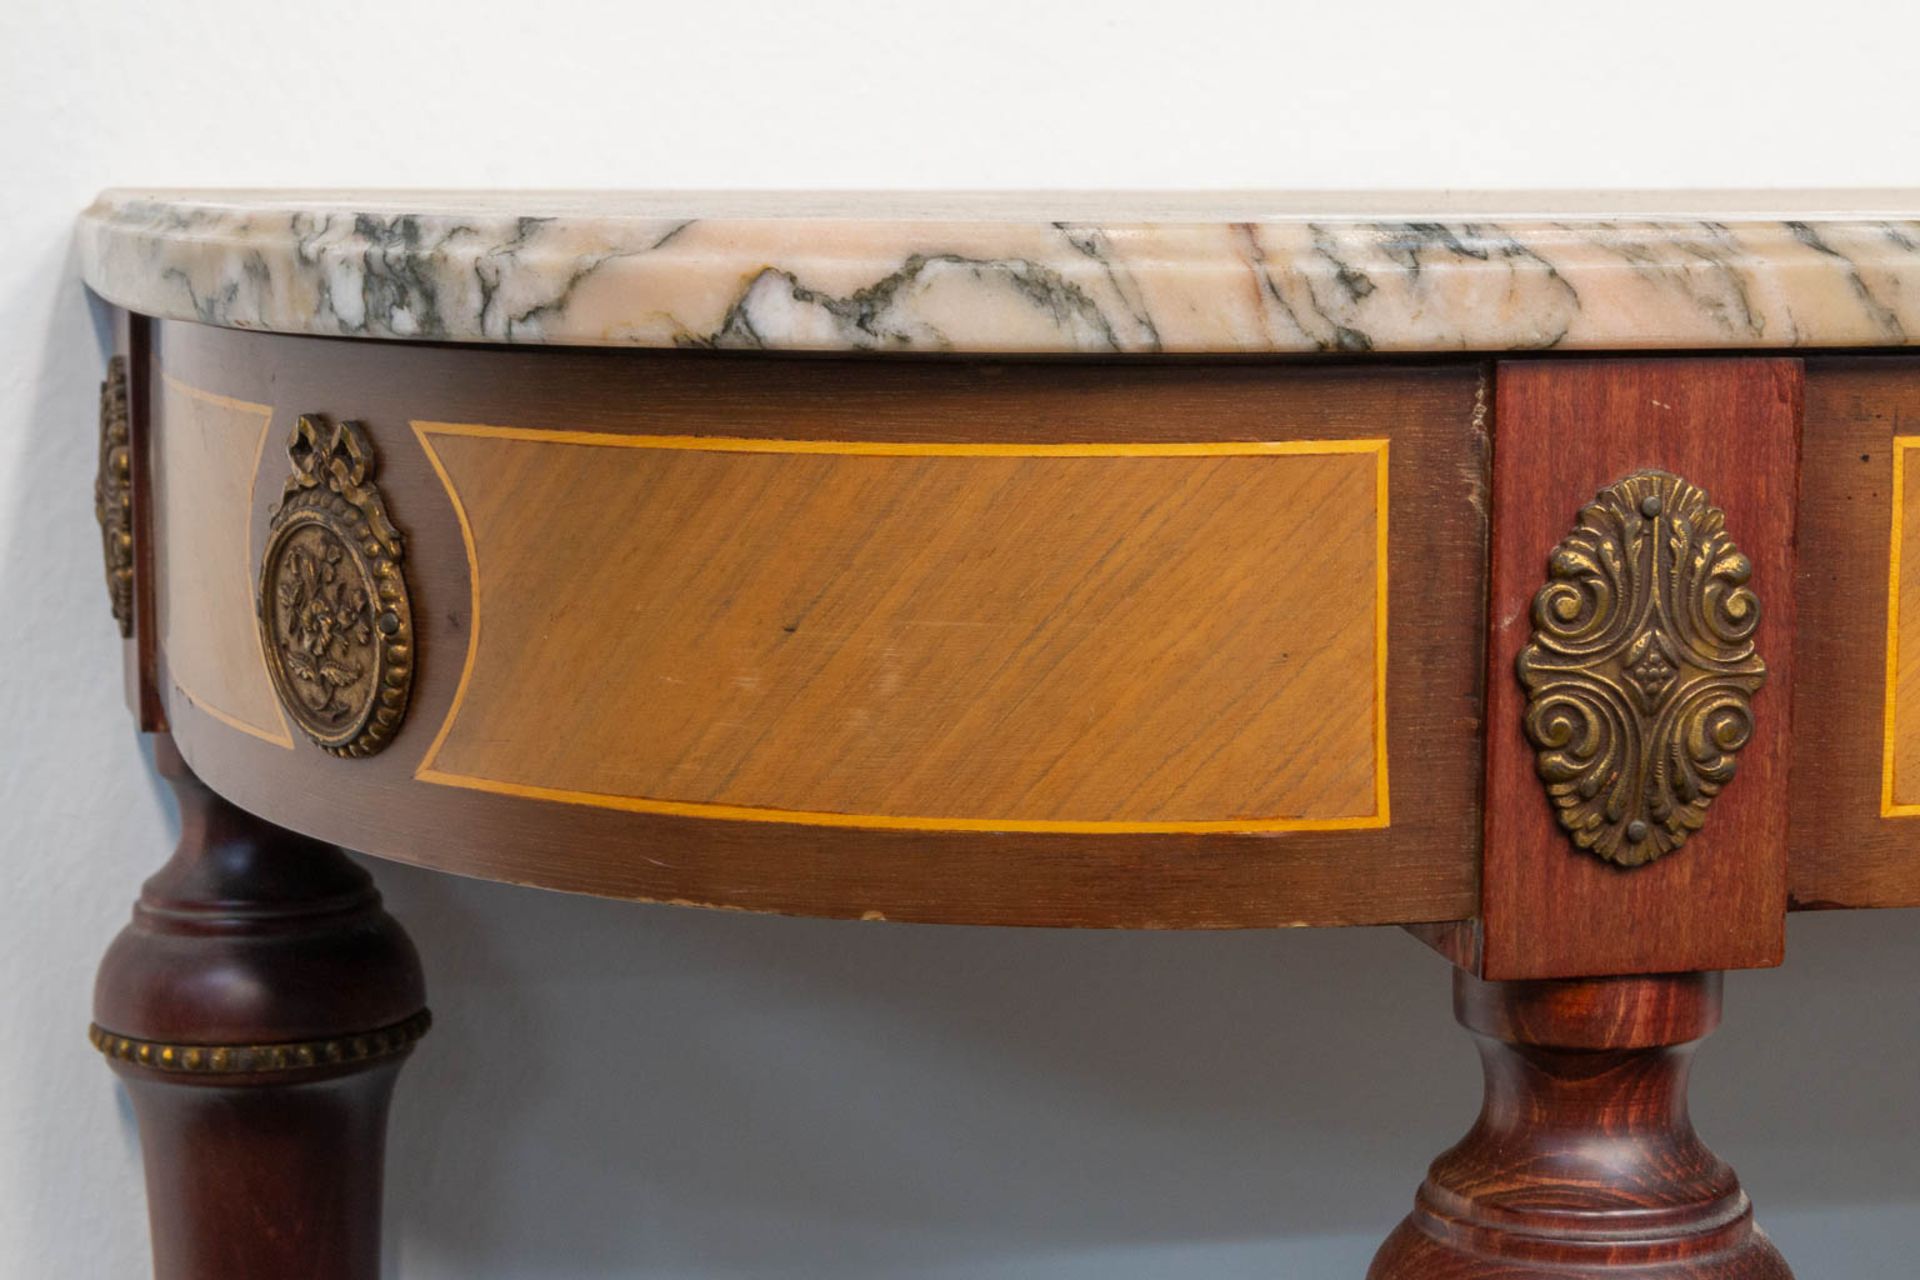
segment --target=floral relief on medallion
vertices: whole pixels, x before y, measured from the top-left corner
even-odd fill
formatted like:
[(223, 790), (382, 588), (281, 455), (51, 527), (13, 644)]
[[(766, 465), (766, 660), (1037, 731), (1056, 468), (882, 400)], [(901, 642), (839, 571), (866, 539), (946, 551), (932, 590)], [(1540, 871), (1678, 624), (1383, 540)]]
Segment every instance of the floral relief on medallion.
[(94, 493), (96, 519), (101, 529), (105, 574), (111, 609), (122, 637), (131, 637), (133, 624), (134, 571), (130, 416), (127, 362), (124, 356), (114, 355), (109, 362), (106, 379), (99, 388), (99, 450)]
[(374, 483), (375, 459), (360, 425), (307, 414), (298, 419), (287, 447), (292, 473), (272, 517), (261, 569), (257, 611), (263, 648), (276, 694), (292, 720), (322, 749), (339, 756), (367, 756), (385, 748), (397, 731), (407, 706), (413, 670), (413, 642), (408, 594), (401, 568), (405, 546)]

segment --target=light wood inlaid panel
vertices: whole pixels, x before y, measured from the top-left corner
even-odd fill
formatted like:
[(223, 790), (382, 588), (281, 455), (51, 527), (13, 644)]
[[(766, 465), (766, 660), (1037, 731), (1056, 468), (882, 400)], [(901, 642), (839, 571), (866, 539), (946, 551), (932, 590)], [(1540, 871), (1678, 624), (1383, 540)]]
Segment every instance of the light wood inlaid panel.
[(250, 538), (254, 486), (272, 424), (272, 407), (207, 392), (167, 375), (158, 382), (160, 545), (168, 589), (161, 599), (160, 624), (170, 680), (195, 706), (232, 728), (287, 748), (293, 744), (267, 675), (256, 626)]
[(1335, 830), (1387, 825), (1384, 719), (1386, 441), (1371, 440), (1074, 445), (928, 444), (564, 433), (417, 422), (416, 428), (462, 517), (475, 575), (471, 648), (455, 704), (417, 776), (430, 781), (578, 803), (691, 816), (907, 829), (1126, 832)]
[(1892, 817), (1920, 816), (1920, 461), (1912, 453), (1920, 444), (1920, 436), (1902, 435), (1893, 438), (1892, 529), (1890, 541), (1887, 658), (1887, 698), (1882, 788), (1882, 815)]

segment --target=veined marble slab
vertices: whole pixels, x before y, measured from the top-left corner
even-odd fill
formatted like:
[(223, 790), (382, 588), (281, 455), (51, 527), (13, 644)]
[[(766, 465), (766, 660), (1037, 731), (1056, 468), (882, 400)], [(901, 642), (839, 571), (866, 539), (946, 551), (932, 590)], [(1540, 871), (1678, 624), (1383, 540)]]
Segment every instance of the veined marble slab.
[(258, 192), (110, 190), (80, 217), (79, 242), (86, 282), (106, 299), (147, 315), (290, 333), (443, 341), (890, 352), (1210, 353), (1897, 346), (1920, 338), (1920, 192), (1507, 194), (1129, 194)]

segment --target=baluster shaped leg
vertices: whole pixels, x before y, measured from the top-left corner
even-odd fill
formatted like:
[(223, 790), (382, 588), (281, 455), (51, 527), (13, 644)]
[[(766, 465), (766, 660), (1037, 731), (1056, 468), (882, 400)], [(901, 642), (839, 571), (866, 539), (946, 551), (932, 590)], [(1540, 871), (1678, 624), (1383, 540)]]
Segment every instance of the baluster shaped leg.
[(338, 850), (270, 825), (232, 806), (202, 785), (163, 736), (156, 755), (180, 803), (183, 833), (173, 858), (146, 883), (128, 927), (113, 941), (97, 977), (93, 1039), (126, 1084), (141, 1131), (157, 1280), (378, 1280), (382, 1161), (388, 1100), (401, 1062), (428, 1025), (420, 967), (412, 944), (382, 906), (368, 875)]
[(1474, 1036), (1483, 1060), (1487, 1092), (1478, 1122), (1462, 1142), (1435, 1161), (1408, 1217), (1376, 1255), (1370, 1280), (1793, 1280), (1785, 1261), (1753, 1222), (1752, 1208), (1733, 1171), (1699, 1140), (1689, 1120), (1686, 1091), (1693, 1050), (1720, 1020), (1721, 974), (1707, 973), (1562, 981), (1487, 982), (1456, 970), (1455, 1014)]

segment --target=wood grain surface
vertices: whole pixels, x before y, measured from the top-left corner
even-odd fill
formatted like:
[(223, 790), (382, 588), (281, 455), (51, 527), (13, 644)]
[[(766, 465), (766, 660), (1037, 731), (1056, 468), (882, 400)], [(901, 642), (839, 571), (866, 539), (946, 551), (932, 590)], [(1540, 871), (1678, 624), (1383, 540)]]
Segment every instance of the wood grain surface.
[(150, 384), (158, 372), (150, 351), (151, 320), (141, 315), (116, 309), (114, 316), (114, 351), (126, 361), (128, 380), (132, 526), (134, 561), (133, 628), (123, 645), (123, 681), (127, 703), (140, 732), (163, 732), (166, 728), (163, 692), (159, 680), (159, 626), (156, 587), (159, 577), (155, 556), (157, 514), (155, 510), (153, 427), (154, 395)]
[(95, 1042), (123, 1082), (139, 1124), (157, 1280), (265, 1277), (378, 1280), (382, 1158), (388, 1102), (399, 1067), (427, 1021), (419, 956), (362, 869), (336, 849), (293, 835), (235, 808), (198, 782), (163, 734), (155, 741), (155, 760), (178, 800), (182, 835), (173, 856), (143, 887), (131, 921), (106, 951), (94, 989)]
[[(153, 381), (157, 407), (155, 484), (159, 513), (156, 540), (165, 590), (160, 596), (159, 629), (174, 690), (206, 713), (236, 729), (284, 748), (293, 742), (270, 682), (254, 616), (256, 563), (249, 553), (257, 474), (270, 447), (272, 406), (234, 399), (163, 374)], [(268, 479), (263, 486), (277, 497), (277, 487)]]
[(1482, 1112), (1465, 1139), (1434, 1161), (1410, 1215), (1384, 1244), (1367, 1275), (1377, 1280), (1793, 1280), (1785, 1260), (1754, 1223), (1753, 1209), (1735, 1174), (1698, 1138), (1688, 1115), (1687, 1084), (1694, 1049), (1719, 1024), (1722, 975), (1698, 973), (1578, 981), (1486, 982), (1455, 971), (1455, 1012), (1481, 1051), (1486, 1085)]
[[(1470, 361), (1419, 366), (1141, 362), (1107, 363), (803, 360), (709, 354), (472, 349), (299, 339), (163, 323), (154, 335), (161, 368), (184, 383), (238, 399), (362, 422), (379, 456), (379, 485), (407, 541), (406, 566), (419, 645), (412, 709), (391, 748), (367, 761), (332, 761), (307, 748), (275, 749), (175, 698), (168, 705), (180, 749), (216, 790), (284, 825), (358, 849), (450, 870), (612, 896), (842, 917), (1108, 927), (1232, 927), (1460, 919), (1474, 909), (1479, 830), (1479, 705), (1484, 617), (1485, 443), (1476, 406), (1484, 370)], [(958, 446), (1126, 446), (1387, 440), (1390, 457), (1387, 706), (1391, 825), (1374, 829), (1135, 832), (888, 830), (638, 812), (422, 783), (414, 775), (452, 709), (472, 637), (472, 581), (458, 514), (410, 422), (506, 424), (528, 432)], [(1293, 461), (1260, 479), (1230, 453), (1213, 468), (1187, 471), (1209, 500), (1152, 518), (1187, 522), (1175, 543), (1136, 528), (1138, 548), (1179, 549), (1240, 576), (1230, 588), (1191, 575), (1177, 591), (1146, 594), (1171, 615), (1158, 630), (1140, 618), (1123, 625), (1181, 654), (1122, 674), (1114, 646), (1092, 667), (1109, 689), (1185, 697), (1180, 681), (1207, 672), (1208, 697), (1224, 698), (1233, 658), (1249, 691), (1273, 690), (1277, 643), (1262, 666), (1234, 625), (1297, 626), (1265, 593), (1322, 611), (1364, 634), (1367, 613), (1333, 602), (1371, 599), (1363, 582), (1308, 600), (1301, 586), (1329, 580), (1316, 555), (1366, 576), (1353, 519), (1324, 518), (1326, 548), (1283, 556), (1290, 514), (1276, 511), (1272, 530), (1226, 497), (1286, 502)], [(1119, 786), (1134, 765), (1107, 763), (1058, 723), (1065, 700), (1023, 723), (1081, 771), (1076, 788), (1024, 800), (1026, 815), (1154, 817), (1362, 811), (1368, 710), (1356, 696), (1353, 718), (1320, 717), (1340, 784), (1309, 780), (1310, 804), (1288, 803), (1300, 777), (1293, 751), (1257, 773), (1249, 755), (1244, 797), (1189, 755), (1179, 787)], [(895, 771), (919, 790), (901, 799), (849, 791), (847, 797), (899, 807), (953, 797), (979, 807), (1015, 794), (1014, 772), (995, 760), (976, 778), (937, 777), (904, 735)], [(525, 497), (475, 474), (460, 483), (493, 484), (492, 534), (535, 549), (557, 506), (536, 469)], [(542, 713), (610, 744), (604, 725), (575, 715), (626, 696), (624, 668), (548, 684)], [(1005, 472), (1015, 487), (1039, 477), (1113, 513), (1143, 509), (1140, 482), (1094, 484), (1040, 457)], [(1003, 544), (1027, 566), (1087, 559), (1061, 511), (1033, 511), (1029, 545)], [(668, 546), (633, 506), (602, 512), (602, 544)], [(613, 591), (594, 626), (684, 628), (655, 604), (638, 614)], [(982, 499), (994, 486), (952, 482), (949, 459), (924, 469), (928, 497)], [(257, 563), (277, 478), (255, 488), (249, 555)], [(941, 505), (924, 503), (923, 538), (969, 529)], [(974, 566), (963, 584), (972, 601), (1007, 588)], [(1305, 665), (1367, 647), (1345, 633)], [(593, 503), (577, 502), (568, 537), (588, 537)], [(795, 555), (747, 524), (738, 533), (768, 553)], [(582, 571), (561, 540), (549, 549), (555, 572)], [(633, 762), (590, 762), (623, 789)], [(976, 745), (995, 742), (989, 715), (967, 725)], [(621, 590), (646, 578), (603, 560)], [(688, 509), (725, 509), (724, 489)], [(1027, 686), (1042, 700), (1062, 696), (1036, 679)], [(835, 520), (873, 518), (842, 502)], [(822, 766), (785, 749), (795, 769)], [(591, 486), (597, 470), (566, 477)]]
[[(1808, 363), (1799, 565), (1800, 623), (1797, 645), (1800, 674), (1795, 706), (1792, 791), (1790, 889), (1795, 907), (1920, 906), (1920, 817), (1904, 813), (1920, 743), (1920, 707), (1912, 703), (1915, 654), (1920, 652), (1920, 623), (1913, 596), (1920, 553), (1913, 496), (1895, 513), (1896, 438), (1920, 433), (1920, 361), (1910, 356), (1827, 358)], [(1919, 457), (1907, 453), (1903, 477), (1912, 496)], [(1897, 568), (1890, 559), (1895, 546), (1903, 549)]]
[(1891, 515), (1887, 650), (1888, 657), (1881, 814), (1887, 817), (1920, 817), (1920, 457), (1920, 435), (1898, 435), (1890, 441), (1893, 474), (1889, 489), (1894, 503)]
[(471, 540), (474, 624), (458, 699), (417, 776), (430, 782), (618, 808), (730, 819), (925, 829), (1072, 831), (1332, 830), (1387, 825), (1385, 685), (1385, 440), (1142, 446), (892, 446), (886, 451), (815, 452), (826, 443), (548, 433), (416, 422)]
[[(1798, 487), (1802, 370), (1798, 361), (1762, 359), (1504, 362), (1497, 373), (1487, 719), (1488, 795), (1482, 890), (1483, 976), (1502, 980), (1770, 966), (1782, 958), (1786, 901), (1788, 747), (1795, 672), (1794, 542)], [(1531, 634), (1531, 601), (1546, 579), (1549, 556), (1597, 490), (1649, 467), (1672, 472), (1701, 487), (1726, 516), (1727, 531), (1749, 559), (1763, 617), (1754, 642), (1770, 671), (1753, 704), (1755, 731), (1738, 757), (1737, 774), (1708, 810), (1704, 828), (1678, 849), (1643, 867), (1619, 867), (1575, 847), (1558, 825), (1522, 726), (1526, 695), (1515, 673), (1515, 658)]]

